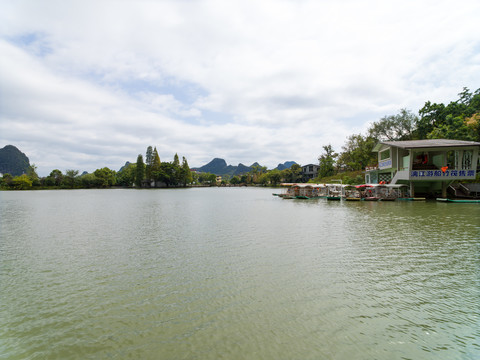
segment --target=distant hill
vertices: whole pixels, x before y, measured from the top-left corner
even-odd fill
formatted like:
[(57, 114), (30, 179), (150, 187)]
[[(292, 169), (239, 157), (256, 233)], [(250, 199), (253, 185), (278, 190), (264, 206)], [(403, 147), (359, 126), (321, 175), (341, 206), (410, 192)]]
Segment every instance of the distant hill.
[(276, 169), (281, 171), (282, 170), (289, 169), (292, 165), (297, 164), (295, 161), (286, 161), (286, 162), (282, 164), (278, 164), (278, 167), (277, 165)]
[[(224, 159), (215, 158), (207, 164), (197, 168), (193, 168), (193, 170), (206, 173), (211, 173), (216, 175), (225, 176), (238, 176), (242, 175), (251, 171), (254, 166), (262, 166), (256, 162), (249, 166), (240, 163), (236, 166), (228, 165)], [(293, 161), (288, 161), (283, 164), (278, 164), (277, 169), (281, 170), (289, 168), (294, 164), (297, 164)]]
[(14, 176), (18, 176), (26, 173), (30, 166), (29, 158), (17, 148), (12, 145), (8, 145), (1, 149), (0, 150), (0, 173), (4, 174), (8, 173)]
[(207, 164), (202, 166), (198, 168), (193, 168), (193, 170), (206, 173), (211, 173), (216, 175), (225, 176), (230, 176), (241, 175), (247, 173), (251, 170), (253, 165), (258, 165), (258, 163), (255, 163), (250, 166), (247, 166), (240, 163), (238, 166), (228, 165), (224, 159), (215, 158)]
[(222, 175), (231, 171), (232, 171), (232, 166), (228, 166), (225, 160), (219, 158), (215, 158), (212, 160), (207, 164), (195, 169), (196, 170), (200, 172), (216, 174), (217, 175)]
[(129, 161), (126, 161), (125, 165), (121, 167), (118, 171), (119, 172), (121, 172), (131, 164)]

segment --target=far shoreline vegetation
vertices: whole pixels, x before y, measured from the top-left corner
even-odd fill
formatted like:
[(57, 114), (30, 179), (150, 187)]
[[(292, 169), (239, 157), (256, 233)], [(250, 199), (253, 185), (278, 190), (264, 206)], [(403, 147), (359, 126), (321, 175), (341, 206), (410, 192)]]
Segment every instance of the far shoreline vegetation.
[[(360, 184), (364, 182), (363, 172), (366, 167), (376, 165), (377, 159), (372, 149), (380, 141), (392, 141), (434, 139), (453, 139), (480, 142), (480, 88), (473, 93), (465, 87), (457, 99), (447, 105), (432, 103), (428, 100), (417, 116), (409, 110), (403, 109), (397, 114), (384, 117), (370, 126), (366, 134), (355, 134), (348, 137), (340, 152), (336, 153), (330, 144), (322, 146), (324, 152), (320, 155), (318, 176), (309, 182), (318, 183), (326, 183), (334, 179), (342, 180), (346, 184)], [(5, 174), (0, 179), (0, 190), (79, 189), (121, 187), (128, 188), (170, 188), (200, 186), (277, 186), (283, 182), (302, 182), (302, 168), (297, 163), (284, 170), (271, 170), (259, 165), (252, 166), (250, 171), (240, 176), (234, 176), (217, 181), (217, 175), (209, 173), (196, 173), (191, 170), (185, 157), (180, 161), (176, 153), (172, 162), (162, 162), (156, 149), (148, 146), (144, 160), (143, 155), (139, 154), (136, 163), (128, 163), (117, 172), (106, 167), (100, 168), (91, 173), (79, 174), (79, 170), (67, 169), (64, 174), (56, 168), (46, 177), (38, 177), (35, 164), (30, 165), (24, 174), (17, 176)]]

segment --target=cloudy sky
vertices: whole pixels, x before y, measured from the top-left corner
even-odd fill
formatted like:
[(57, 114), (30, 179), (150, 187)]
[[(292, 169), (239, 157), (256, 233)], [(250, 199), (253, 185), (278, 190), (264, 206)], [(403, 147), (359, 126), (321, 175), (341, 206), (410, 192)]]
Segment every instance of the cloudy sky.
[(202, 166), (215, 157), (223, 158), (230, 164), (258, 162), (270, 168), (290, 159), (302, 164), (315, 163), (324, 145), (330, 144), (339, 152), (348, 135), (365, 132), (370, 123), (405, 108), (417, 112), (426, 101), (445, 102), (455, 100), (464, 86), (474, 90), (480, 87), (480, 38), (479, 34), (480, 4), (479, 0), (431, 1), (270, 0), (76, 1), (1, 0), (0, 5), (0, 148), (8, 144), (16, 145), (36, 164), (40, 175), (47, 175), (52, 169), (90, 171), (106, 166), (117, 171), (126, 161), (135, 162), (138, 154), (144, 154), (148, 145), (156, 146), (162, 160), (171, 161), (175, 153), (186, 157), (190, 166)]

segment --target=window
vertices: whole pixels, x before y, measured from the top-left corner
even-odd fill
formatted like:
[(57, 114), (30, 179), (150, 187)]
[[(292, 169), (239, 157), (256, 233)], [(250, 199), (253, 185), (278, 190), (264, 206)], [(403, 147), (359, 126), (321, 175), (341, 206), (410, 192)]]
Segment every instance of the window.
[(384, 160), (390, 158), (390, 149), (387, 149), (380, 152), (380, 160)]
[(462, 169), (471, 169), (472, 163), (473, 153), (474, 152), (470, 150), (466, 150), (463, 152), (462, 163)]

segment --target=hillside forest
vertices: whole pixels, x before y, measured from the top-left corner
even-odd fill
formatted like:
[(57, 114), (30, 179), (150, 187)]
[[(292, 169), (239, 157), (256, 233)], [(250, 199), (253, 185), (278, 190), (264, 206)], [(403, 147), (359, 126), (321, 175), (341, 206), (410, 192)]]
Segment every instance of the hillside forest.
[[(377, 161), (376, 154), (372, 152), (373, 147), (380, 141), (418, 140), (423, 139), (453, 139), (480, 142), (480, 88), (472, 92), (466, 87), (458, 95), (458, 99), (446, 104), (427, 101), (417, 114), (408, 109), (401, 109), (397, 114), (387, 115), (372, 123), (365, 134), (351, 134), (338, 152), (329, 144), (318, 145), (323, 151), (318, 158), (319, 169), (318, 176), (312, 181), (319, 183), (326, 182), (333, 177), (340, 179), (345, 183), (357, 184), (363, 182), (362, 170), (369, 166), (375, 166)], [(114, 186), (131, 187), (182, 187), (194, 185), (218, 185), (216, 175), (209, 173), (198, 173), (191, 170), (185, 157), (180, 162), (177, 153), (171, 162), (160, 161), (160, 157), (155, 147), (148, 146), (145, 156), (138, 154), (136, 163), (128, 163), (117, 172), (106, 167), (96, 170), (92, 173), (79, 174), (78, 170), (68, 169), (63, 173), (57, 169), (53, 170), (49, 176), (40, 178), (37, 174), (35, 164), (30, 165), (26, 173), (16, 176), (6, 173), (0, 180), (1, 189), (81, 188), (102, 188)], [(302, 168), (297, 164), (293, 164), (290, 168), (269, 170), (265, 167), (254, 163), (246, 174), (223, 177), (220, 184), (225, 185), (265, 185), (275, 186), (282, 182), (302, 182)]]

